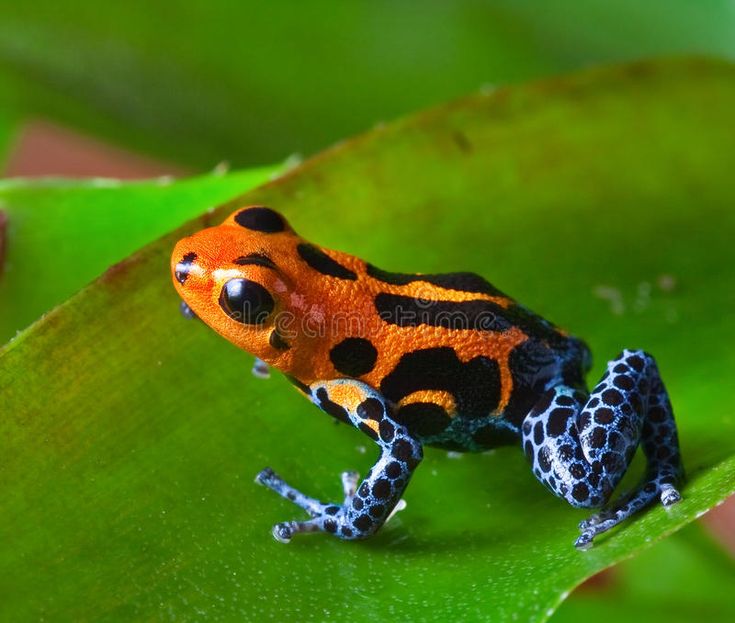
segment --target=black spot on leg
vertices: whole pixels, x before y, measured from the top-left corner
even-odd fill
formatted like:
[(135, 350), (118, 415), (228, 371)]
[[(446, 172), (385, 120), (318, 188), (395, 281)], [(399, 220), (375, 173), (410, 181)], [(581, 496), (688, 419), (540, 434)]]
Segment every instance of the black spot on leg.
[(402, 472), (402, 468), (398, 462), (393, 461), (386, 466), (385, 471), (386, 475), (390, 478), (394, 480), (400, 476)]
[(652, 407), (648, 412), (648, 418), (650, 422), (655, 423), (661, 423), (665, 421), (667, 413), (663, 408), (656, 406), (658, 407)]
[(362, 499), (358, 497), (354, 497), (352, 501), (352, 505), (357, 511), (362, 510), (364, 503)]
[(572, 460), (575, 456), (574, 448), (568, 444), (564, 444), (558, 448), (557, 453), (560, 460), (566, 463)]
[(236, 223), (244, 228), (265, 233), (275, 233), (284, 231), (286, 228), (286, 223), (282, 216), (275, 211), (269, 208), (261, 206), (257, 206), (244, 209), (237, 213), (234, 219)]
[(580, 503), (586, 501), (589, 496), (589, 489), (585, 483), (580, 482), (580, 483), (575, 484), (572, 490), (572, 497)]
[(372, 506), (369, 510), (371, 516), (377, 519), (381, 517), (385, 512), (385, 508), (383, 504), (378, 504)]
[(547, 433), (553, 437), (557, 437), (565, 432), (567, 428), (568, 419), (573, 415), (573, 410), (569, 408), (555, 408), (550, 414), (547, 423)]
[(414, 457), (412, 444), (404, 439), (400, 439), (395, 442), (391, 448), (391, 453), (393, 457), (405, 463), (409, 469), (414, 469), (421, 459), (418, 457)]
[(380, 478), (373, 484), (372, 491), (373, 494), (376, 499), (381, 500), (387, 499), (390, 495), (391, 489), (389, 480), (384, 478)]
[(367, 514), (362, 514), (353, 521), (353, 525), (361, 532), (366, 532), (373, 526), (374, 522)]
[(585, 477), (586, 471), (582, 463), (574, 463), (570, 468), (570, 473), (575, 479), (580, 480)]
[(619, 389), (628, 391), (633, 389), (635, 387), (635, 383), (633, 381), (630, 376), (624, 375), (618, 375), (613, 380), (613, 384)]
[(372, 439), (377, 441), (378, 437), (378, 433), (374, 429), (367, 425), (363, 421), (358, 424), (359, 431), (360, 430)]
[(337, 523), (334, 519), (330, 518), (329, 518), (324, 521), (324, 528), (326, 532), (334, 534), (336, 532), (337, 528)]
[(623, 396), (618, 390), (612, 389), (607, 389), (602, 393), (601, 398), (605, 404), (615, 406), (620, 405), (624, 400)]
[(392, 423), (386, 419), (383, 419), (379, 425), (379, 431), (381, 440), (387, 443), (391, 442), (394, 439), (395, 429)]
[(525, 444), (524, 445), (524, 450), (526, 455), (529, 460), (529, 461), (533, 462), (534, 456), (534, 448), (532, 443), (530, 440), (526, 440)]
[(353, 271), (345, 267), (314, 245), (307, 243), (302, 243), (297, 246), (297, 251), (300, 257), (313, 269), (323, 275), (334, 277), (346, 280), (357, 280), (357, 275)]
[(595, 427), (592, 432), (590, 439), (590, 445), (594, 448), (598, 449), (602, 448), (605, 444), (607, 440), (607, 435), (605, 431), (602, 427)]
[(378, 421), (383, 419), (384, 411), (383, 404), (377, 399), (371, 397), (359, 404), (356, 410), (359, 417), (366, 419), (370, 419)]
[(330, 415), (343, 422), (348, 423), (352, 423), (347, 412), (343, 407), (334, 402), (329, 399), (327, 391), (322, 386), (316, 391), (316, 396), (320, 408)]
[(537, 457), (538, 462), (539, 466), (543, 472), (548, 473), (551, 469), (551, 463), (549, 457), (549, 452), (548, 448), (544, 446), (539, 451)]
[(596, 423), (605, 425), (610, 423), (613, 421), (614, 415), (612, 410), (608, 408), (604, 407), (600, 407), (594, 411), (594, 419)]
[(543, 423), (541, 421), (537, 421), (534, 427), (534, 441), (537, 446), (539, 446), (543, 443), (544, 437)]
[(639, 355), (634, 355), (629, 357), (624, 361), (639, 373), (643, 371), (645, 365), (644, 361)]

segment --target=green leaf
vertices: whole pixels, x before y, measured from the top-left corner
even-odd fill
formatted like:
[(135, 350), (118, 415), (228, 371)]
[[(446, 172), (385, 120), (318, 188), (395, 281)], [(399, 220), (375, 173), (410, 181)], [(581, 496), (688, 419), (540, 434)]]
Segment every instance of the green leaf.
[(179, 162), (208, 167), (226, 158), (236, 165), (278, 161), (293, 152), (309, 153), (379, 122), (478, 88), (483, 84), (500, 84), (582, 67), (605, 60), (623, 60), (663, 54), (705, 53), (735, 57), (735, 17), (730, 0), (650, 0), (644, 3), (634, 0), (558, 0), (553, 3), (523, 3), (516, 0), (425, 2), (418, 11), (414, 1), (398, 0), (389, 3), (335, 2), (330, 0), (272, 3), (189, 0), (185, 3), (128, 1), (108, 4), (103, 12), (89, 0), (7, 2), (0, 23), (0, 66), (13, 78), (26, 109)]
[(617, 618), (630, 623), (689, 623), (696, 620), (706, 620), (712, 623), (725, 623), (735, 619), (735, 603), (732, 598), (732, 588), (735, 577), (735, 561), (711, 540), (698, 524), (691, 524), (669, 539), (664, 540), (635, 558), (619, 565), (601, 587), (591, 586), (576, 592), (561, 607), (553, 617), (554, 623), (585, 623), (600, 617), (600, 613), (614, 611)]
[[(3, 397), (0, 531), (9, 545), (0, 549), (0, 589), (4, 619), (245, 619), (544, 620), (573, 587), (599, 570), (632, 555), (689, 522), (735, 490), (735, 420), (728, 391), (734, 362), (733, 284), (735, 67), (714, 62), (672, 62), (603, 69), (557, 80), (480, 94), (394, 123), (326, 152), (285, 176), (172, 233), (117, 266), (8, 345), (0, 357), (0, 393)], [(271, 524), (302, 515), (297, 508), (251, 482), (257, 471), (269, 464), (304, 491), (326, 500), (340, 497), (339, 471), (369, 468), (376, 452), (361, 433), (331, 421), (298, 396), (278, 373), (265, 382), (249, 376), (250, 358), (200, 324), (181, 320), (167, 268), (174, 241), (248, 203), (264, 203), (284, 211), (297, 231), (319, 244), (347, 250), (394, 271), (475, 270), (537, 311), (588, 339), (597, 357), (591, 382), (622, 347), (643, 347), (656, 355), (676, 409), (688, 479), (682, 502), (668, 511), (658, 506), (600, 538), (588, 553), (573, 549), (577, 521), (587, 515), (552, 497), (533, 477), (521, 452), (512, 447), (481, 455), (455, 455), (429, 450), (406, 495), (408, 506), (375, 539), (349, 544), (320, 534), (284, 546), (270, 539)]]
[(0, 210), (5, 214), (5, 256), (0, 268), (0, 301), (4, 310), (0, 322), (0, 343), (4, 342), (39, 316), (64, 300), (115, 262), (174, 227), (204, 211), (262, 183), (277, 172), (277, 167), (263, 167), (225, 176), (210, 175), (173, 184), (168, 178), (145, 182), (124, 184), (114, 180), (98, 179), (87, 182), (74, 182), (52, 179), (41, 181), (9, 180), (0, 182)]

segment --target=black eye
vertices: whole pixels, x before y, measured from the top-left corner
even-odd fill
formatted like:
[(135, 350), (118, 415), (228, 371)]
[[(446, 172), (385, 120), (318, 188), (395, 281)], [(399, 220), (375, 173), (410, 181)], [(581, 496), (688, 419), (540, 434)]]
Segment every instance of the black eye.
[(227, 314), (233, 319), (244, 324), (262, 324), (273, 310), (275, 301), (265, 288), (256, 282), (245, 279), (232, 279), (224, 284), (219, 300), (220, 305)]

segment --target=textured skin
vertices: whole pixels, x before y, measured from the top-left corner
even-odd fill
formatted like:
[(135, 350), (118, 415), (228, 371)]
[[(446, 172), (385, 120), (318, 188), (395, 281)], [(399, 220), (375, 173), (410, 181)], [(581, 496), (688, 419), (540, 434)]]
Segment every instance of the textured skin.
[(675, 423), (668, 398), (653, 358), (640, 351), (626, 351), (613, 361), (601, 383), (588, 395), (583, 378), (592, 363), (587, 345), (521, 306), (474, 273), (426, 274), (389, 273), (351, 255), (318, 247), (297, 236), (279, 213), (259, 205), (235, 211), (222, 225), (204, 230), (179, 242), (172, 255), (172, 274), (187, 315), (200, 318), (224, 337), (258, 357), (257, 374), (264, 376), (268, 364), (284, 372), (297, 388), (325, 412), (362, 430), (381, 447), (381, 456), (354, 496), (350, 491), (353, 475), (343, 476), (347, 493), (342, 505), (323, 504), (295, 491), (269, 469), (258, 474), (258, 481), (298, 504), (313, 516), (309, 521), (281, 523), (273, 529), (277, 539), (287, 542), (295, 532), (323, 530), (349, 540), (373, 535), (397, 504), (426, 444), (462, 451), (478, 451), (510, 443), (522, 445), (540, 481), (574, 506), (595, 507), (605, 505), (641, 441), (650, 465), (645, 480), (629, 499), (611, 506), (583, 524), (577, 547), (587, 547), (595, 535), (612, 527), (658, 497), (667, 505), (680, 499), (676, 487), (682, 474)]

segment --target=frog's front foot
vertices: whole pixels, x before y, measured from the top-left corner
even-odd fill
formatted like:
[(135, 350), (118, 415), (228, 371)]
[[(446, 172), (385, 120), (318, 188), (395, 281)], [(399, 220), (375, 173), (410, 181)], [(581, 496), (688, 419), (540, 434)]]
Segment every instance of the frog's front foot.
[[(288, 543), (295, 533), (325, 531), (346, 540), (360, 539), (371, 535), (386, 519), (392, 509), (380, 501), (374, 499), (376, 494), (367, 487), (362, 488), (358, 495), (357, 488), (359, 477), (358, 473), (353, 471), (343, 472), (341, 478), (344, 494), (343, 504), (326, 504), (305, 495), (289, 485), (270, 468), (265, 468), (256, 477), (256, 482), (265, 486), (304, 509), (311, 515), (311, 519), (304, 521), (290, 521), (277, 524), (273, 527), (272, 533), (275, 539), (283, 543)], [(382, 494), (382, 489), (379, 485), (377, 494)], [(354, 508), (359, 513), (355, 516)], [(397, 510), (403, 507), (397, 505)]]

